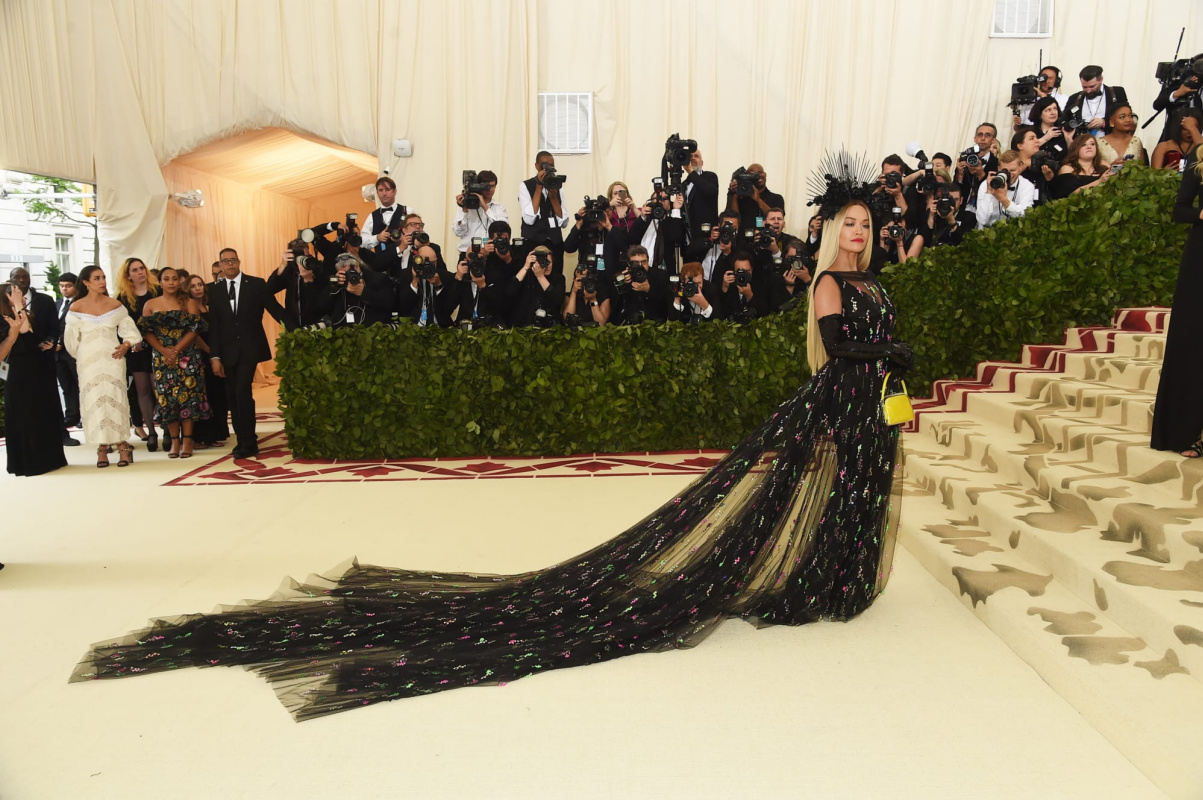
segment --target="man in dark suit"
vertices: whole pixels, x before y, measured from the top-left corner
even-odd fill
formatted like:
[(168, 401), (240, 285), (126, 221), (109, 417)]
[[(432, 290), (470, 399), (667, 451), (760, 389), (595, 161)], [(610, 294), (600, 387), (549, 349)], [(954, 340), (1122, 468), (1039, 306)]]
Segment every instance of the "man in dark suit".
[(1103, 67), (1089, 64), (1080, 71), (1081, 91), (1070, 96), (1064, 108), (1065, 115), (1083, 123), (1077, 130), (1075, 135), (1079, 136), (1084, 134), (1103, 135), (1106, 131), (1106, 125), (1113, 109), (1128, 103), (1125, 89), (1121, 86), (1108, 86), (1103, 84)]
[(692, 244), (703, 241), (708, 238), (701, 233), (700, 225), (705, 224), (714, 225), (718, 220), (718, 205), (719, 183), (717, 173), (703, 170), (703, 159), (700, 149), (691, 154), (690, 162), (684, 167), (686, 175), (682, 183), (685, 200), (684, 208), (689, 238), (687, 244)]
[(564, 237), (562, 229), (568, 226), (572, 217), (562, 197), (562, 187), (548, 189), (545, 184), (551, 176), (556, 176), (554, 155), (541, 150), (536, 157), (535, 165), (537, 172), (535, 176), (519, 184), (519, 205), (522, 216), (521, 235), (530, 246), (546, 246), (553, 254), (556, 274), (563, 275), (564, 252)]
[(58, 321), (58, 335), (55, 346), (57, 377), (63, 394), (65, 426), (69, 428), (79, 426), (81, 422), (79, 403), (79, 386), (75, 360), (64, 348), (63, 337), (66, 327), (66, 316), (75, 297), (77, 276), (71, 272), (60, 274), (58, 283), (62, 297), (55, 302)]
[[(55, 357), (55, 346), (59, 338), (59, 326), (55, 302), (50, 297), (31, 288), (31, 277), (29, 272), (20, 266), (10, 272), (9, 279), (26, 295), (26, 304), (32, 317), (32, 331), (36, 337), (45, 360), (45, 368), (52, 374), (56, 374)], [(80, 442), (71, 437), (64, 426), (62, 430), (62, 445), (67, 446), (78, 446)], [(59, 411), (61, 415), (61, 405)]]
[(231, 248), (223, 248), (218, 255), (225, 275), (210, 285), (210, 323), (209, 342), (212, 368), (215, 375), (225, 379), (227, 396), (237, 443), (232, 453), (235, 457), (246, 458), (259, 454), (255, 430), (255, 405), (252, 386), (257, 364), (273, 358), (261, 320), (265, 311), (282, 324), (288, 314), (270, 293), (263, 279), (241, 273), (239, 255)]

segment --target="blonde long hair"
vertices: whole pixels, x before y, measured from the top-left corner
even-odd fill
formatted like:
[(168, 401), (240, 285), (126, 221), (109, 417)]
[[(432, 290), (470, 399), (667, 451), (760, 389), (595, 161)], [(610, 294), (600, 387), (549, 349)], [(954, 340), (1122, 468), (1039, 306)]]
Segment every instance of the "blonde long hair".
[[(1203, 178), (1203, 143), (1200, 143), (1193, 148), (1194, 155), (1196, 161), (1193, 167), (1197, 175)], [(1183, 159), (1188, 158), (1190, 154), (1184, 154)]]
[(142, 259), (135, 257), (131, 257), (124, 260), (116, 276), (117, 297), (131, 310), (136, 307), (137, 298), (132, 282), (129, 277), (129, 270), (132, 263), (136, 261), (147, 267), (147, 273), (148, 291), (151, 296), (157, 296), (160, 292), (160, 286), (156, 277)]
[[(829, 359), (818, 328), (813, 295), (815, 289), (818, 285), (820, 276), (834, 264), (839, 254), (840, 233), (849, 209), (855, 205), (864, 208), (870, 219), (872, 226), (872, 215), (867, 205), (858, 199), (845, 204), (833, 218), (824, 222), (819, 252), (809, 291), (807, 319), (807, 358), (813, 374), (819, 370)], [(858, 257), (857, 264), (859, 271), (864, 272), (869, 268), (872, 252), (872, 230), (865, 247)]]

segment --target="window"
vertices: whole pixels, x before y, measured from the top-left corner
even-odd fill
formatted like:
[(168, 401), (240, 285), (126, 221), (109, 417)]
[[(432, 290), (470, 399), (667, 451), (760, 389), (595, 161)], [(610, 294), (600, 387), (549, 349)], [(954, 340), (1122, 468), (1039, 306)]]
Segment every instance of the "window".
[(56, 261), (60, 274), (69, 272), (73, 272), (71, 261), (72, 259), (72, 251), (73, 237), (69, 235), (55, 235), (55, 241)]
[(1053, 19), (1053, 0), (995, 0), (994, 15), (991, 32), (991, 37), (1002, 38), (1048, 38), (1052, 37)]
[(592, 105), (592, 93), (538, 93), (538, 106), (539, 149), (554, 153), (591, 153)]

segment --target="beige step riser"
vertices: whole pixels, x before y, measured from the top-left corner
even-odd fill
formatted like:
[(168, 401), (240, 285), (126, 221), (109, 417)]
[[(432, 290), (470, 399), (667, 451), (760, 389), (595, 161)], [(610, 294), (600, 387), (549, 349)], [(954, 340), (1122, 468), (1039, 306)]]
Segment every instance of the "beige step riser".
[[(1042, 442), (1055, 447), (1050, 453), (1016, 452), (1022, 445), (1014, 444), (1016, 437), (992, 425), (962, 427), (950, 419), (945, 427), (933, 424), (921, 434), (910, 434), (907, 439), (920, 452), (935, 452), (962, 457), (969, 468), (995, 470), (1001, 482), (1016, 482), (1049, 498), (1049, 489), (1078, 493), (1091, 508), (1098, 508), (1098, 518), (1110, 518), (1110, 512), (1116, 505), (1137, 501), (1172, 508), (1203, 504), (1203, 483), (1196, 465), (1186, 462), (1179, 456), (1148, 449), (1147, 434), (1120, 433), (1094, 426), (1063, 422), (1042, 424)], [(1129, 491), (1127, 497), (1092, 497), (1078, 491), (1078, 487), (1109, 483), (1111, 479), (1120, 479)], [(1033, 440), (1026, 425), (1019, 433), (1019, 438)]]
[(957, 467), (943, 466), (921, 456), (907, 456), (907, 477), (916, 480), (924, 478), (937, 483), (949, 478), (952, 484), (966, 483), (963, 478), (977, 479), (972, 486), (1014, 485), (1017, 492), (1027, 491), (1055, 507), (1094, 517), (1089, 529), (1101, 539), (1105, 530), (1109, 539), (1126, 551), (1143, 545), (1152, 560), (1177, 570), (1203, 557), (1203, 553), (1186, 538), (1197, 539), (1203, 534), (1203, 520), (1198, 520), (1199, 504), (1181, 502), (1160, 504), (1145, 495), (1114, 498), (1087, 496), (1077, 490), (1081, 487), (1101, 485), (1083, 481), (1061, 482), (1055, 472), (1041, 473), (1034, 480), (1030, 475), (1018, 476), (1003, 471), (966, 474)]
[[(1050, 510), (1046, 506), (1018, 511), (1009, 504), (996, 506), (990, 502), (991, 492), (981, 495), (976, 505), (965, 494), (966, 483), (962, 481), (940, 482), (940, 476), (918, 469), (908, 478), (937, 488), (937, 495), (953, 517), (962, 520), (977, 519), (976, 529), (991, 533), (991, 538), (978, 540), (989, 544), (1010, 557), (1018, 557), (1032, 566), (1034, 571), (1050, 576), (1097, 613), (1102, 613), (1096, 601), (1096, 591), (1101, 588), (1107, 603), (1106, 616), (1156, 649), (1174, 648), (1195, 679), (1203, 681), (1203, 647), (1184, 644), (1174, 633), (1175, 626), (1182, 624), (1185, 608), (1177, 601), (1184, 599), (1203, 600), (1189, 592), (1169, 592), (1121, 583), (1102, 566), (1111, 561), (1136, 562), (1156, 568), (1162, 565), (1128, 554), (1138, 548), (1139, 543), (1105, 542), (1100, 538), (1098, 529), (1088, 528), (1073, 534), (1042, 531), (1017, 519), (1016, 515)], [(947, 550), (952, 558), (954, 548), (928, 532), (921, 532), (930, 537), (933, 547)], [(1200, 623), (1197, 627), (1203, 631), (1203, 612), (1199, 611)], [(935, 478), (934, 484), (927, 484), (923, 478)], [(984, 557), (970, 560), (988, 564)]]
[[(1026, 386), (1011, 394), (984, 392), (971, 393), (967, 398), (965, 410), (979, 421), (1017, 430), (1020, 421), (1039, 433), (1039, 426), (1061, 422), (1072, 424), (1096, 424), (1102, 427), (1120, 429), (1135, 433), (1148, 433), (1151, 429), (1154, 396), (1109, 391), (1102, 387), (1077, 385), (1053, 381), (1042, 385)], [(920, 425), (936, 418), (939, 414), (920, 415)]]
[[(1088, 611), (1103, 628), (1096, 635), (1125, 637), (1125, 632), (1079, 602), (1054, 580), (1039, 596), (1028, 596), (1022, 589), (1005, 589), (976, 605), (962, 594), (949, 566), (930, 549), (912, 542), (912, 533), (904, 528), (901, 541), (914, 556), (970, 610), (1126, 756), (1172, 797), (1192, 797), (1202, 781), (1196, 750), (1186, 743), (1203, 734), (1203, 699), (1196, 681), (1185, 685), (1183, 675), (1169, 675), (1159, 680), (1141, 675), (1134, 679), (1120, 671), (1144, 672), (1135, 663), (1161, 660), (1165, 651), (1127, 651), (1127, 664), (1076, 665), (1061, 637), (1043, 630), (1044, 620), (1029, 613), (1031, 608), (1048, 608), (1067, 613)], [(1149, 714), (1172, 723), (1151, 727), (1133, 722), (1150, 718)], [(1184, 647), (1172, 648), (1180, 655)]]

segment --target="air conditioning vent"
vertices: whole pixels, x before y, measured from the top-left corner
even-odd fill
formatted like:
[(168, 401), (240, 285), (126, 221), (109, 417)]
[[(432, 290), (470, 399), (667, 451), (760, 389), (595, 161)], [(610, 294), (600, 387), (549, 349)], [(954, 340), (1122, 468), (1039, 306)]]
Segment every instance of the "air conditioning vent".
[(538, 93), (538, 106), (539, 149), (553, 153), (590, 153), (592, 149), (592, 93)]
[(1050, 38), (1053, 34), (1054, 0), (995, 0), (994, 15), (991, 36), (997, 38)]

